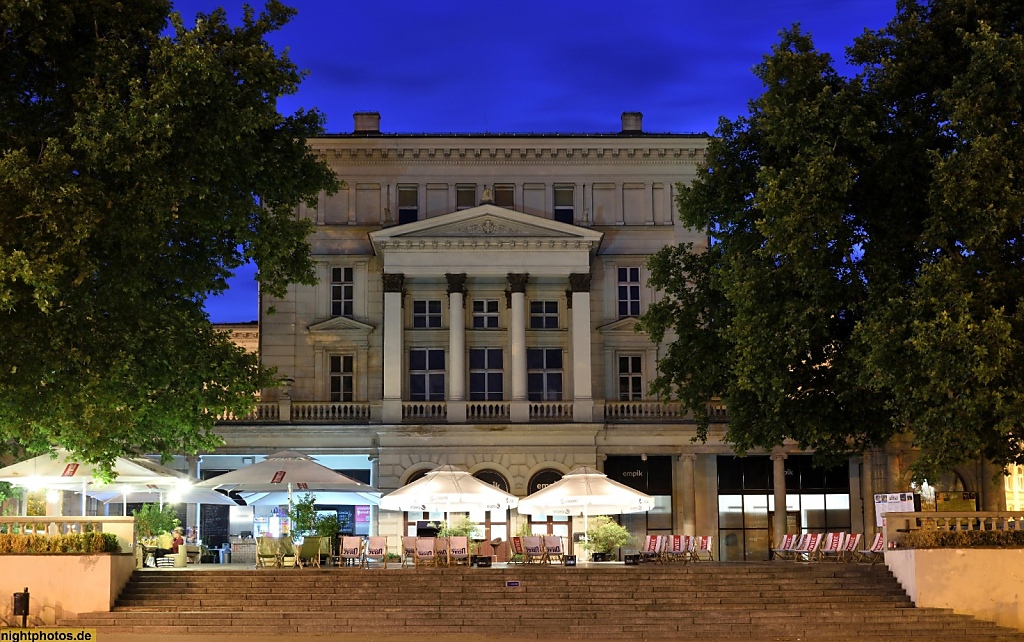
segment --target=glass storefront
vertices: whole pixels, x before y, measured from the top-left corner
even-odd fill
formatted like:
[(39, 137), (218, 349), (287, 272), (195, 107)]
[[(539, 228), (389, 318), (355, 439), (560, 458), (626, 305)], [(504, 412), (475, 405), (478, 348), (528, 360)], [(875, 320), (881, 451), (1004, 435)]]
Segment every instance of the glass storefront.
[[(769, 560), (771, 546), (781, 535), (773, 532), (774, 512), (774, 482), (771, 457), (750, 455), (746, 457), (722, 456), (717, 457), (718, 477), (719, 556), (722, 561)], [(849, 531), (851, 526), (850, 505), (850, 479), (848, 466), (843, 465), (827, 469), (815, 468), (810, 455), (789, 455), (785, 460), (787, 532), (812, 532)]]

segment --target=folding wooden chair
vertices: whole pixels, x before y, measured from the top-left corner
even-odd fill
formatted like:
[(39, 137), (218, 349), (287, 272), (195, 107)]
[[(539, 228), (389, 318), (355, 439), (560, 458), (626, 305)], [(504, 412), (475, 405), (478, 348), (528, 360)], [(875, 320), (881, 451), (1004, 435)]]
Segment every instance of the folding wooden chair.
[(660, 549), (661, 543), (661, 537), (654, 535), (646, 535), (644, 541), (642, 548), (639, 553), (641, 557), (641, 559), (649, 561), (658, 561), (661, 553)]
[(812, 561), (816, 555), (817, 550), (822, 540), (822, 535), (819, 533), (808, 533), (805, 537), (801, 537), (800, 543), (794, 548), (792, 560), (797, 562)]
[(362, 559), (362, 566), (368, 569), (371, 562), (382, 564), (385, 569), (387, 568), (388, 556), (387, 538), (383, 536), (373, 536), (368, 538)]
[(544, 556), (542, 541), (540, 536), (527, 536), (522, 538), (522, 542), (525, 556), (526, 563), (532, 563), (536, 561), (543, 562)]
[(441, 566), (450, 566), (450, 538), (446, 537), (439, 537), (435, 539), (435, 547), (436, 565)]
[(690, 551), (693, 542), (693, 538), (688, 535), (668, 535), (664, 555), (664, 559), (669, 562), (681, 561), (685, 563), (689, 561)]
[(303, 540), (298, 553), (297, 563), (300, 568), (305, 567), (312, 566), (320, 568), (321, 537), (317, 536), (306, 536)]
[(448, 552), (449, 564), (451, 566), (463, 564), (462, 565), (470, 566), (470, 556), (468, 538), (467, 536), (454, 536), (449, 538)]
[(269, 536), (261, 536), (257, 538), (257, 547), (256, 568), (279, 567), (279, 551), (277, 538)]
[(409, 565), (415, 566), (416, 554), (416, 542), (417, 538), (414, 536), (402, 536), (402, 561), (401, 566), (404, 567), (408, 564)]
[(355, 536), (346, 536), (342, 538), (340, 557), (340, 566), (352, 566), (361, 567), (363, 554), (363, 541), (361, 537)]
[[(510, 540), (510, 548), (512, 555), (512, 562), (521, 564), (526, 562), (526, 556), (522, 541), (522, 537), (514, 536)], [(518, 561), (514, 560), (515, 556), (519, 556)]]
[(278, 542), (278, 565), (282, 567), (293, 568), (297, 566), (297, 557), (293, 542), (289, 536), (281, 536)]
[(704, 560), (709, 561), (713, 561), (713, 536), (696, 536), (695, 538), (693, 550), (690, 558), (694, 561), (699, 561)]
[(853, 557), (859, 549), (861, 544), (861, 534), (859, 533), (848, 535), (844, 544), (843, 551), (841, 557), (841, 561), (848, 562), (852, 561)]
[(862, 563), (868, 563), (873, 564), (884, 558), (885, 543), (884, 534), (880, 532), (875, 534), (870, 547), (857, 552), (855, 561)]
[(794, 533), (786, 533), (782, 538), (778, 546), (771, 549), (773, 559), (780, 560), (784, 560), (788, 559), (792, 556), (794, 547), (798, 544), (798, 534)]
[(562, 546), (562, 541), (561, 537), (554, 535), (543, 535), (544, 556), (543, 559), (544, 563), (550, 563), (556, 561), (560, 563), (564, 563), (564, 550)]
[(842, 561), (842, 557), (844, 553), (844, 547), (847, 534), (840, 532), (831, 532), (826, 534), (819, 548), (815, 557), (819, 561), (828, 561), (837, 562)]
[(425, 538), (417, 537), (415, 544), (415, 567), (428, 566), (437, 566), (437, 558), (435, 546), (436, 546), (435, 538)]

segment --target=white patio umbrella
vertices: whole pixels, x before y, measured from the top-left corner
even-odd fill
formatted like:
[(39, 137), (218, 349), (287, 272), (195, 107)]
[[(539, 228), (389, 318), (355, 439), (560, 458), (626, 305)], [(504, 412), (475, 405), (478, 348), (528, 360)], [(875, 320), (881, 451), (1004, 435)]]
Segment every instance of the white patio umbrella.
[[(310, 492), (315, 498), (317, 505), (377, 505), (380, 499), (378, 495), (367, 493), (344, 492), (334, 491), (298, 491), (301, 493)], [(276, 506), (289, 503), (287, 492), (280, 491), (268, 493), (238, 493), (248, 506), (258, 505), (267, 505)]]
[(190, 487), (161, 490), (143, 487), (129, 487), (119, 489), (91, 490), (87, 491), (88, 495), (106, 504), (121, 501), (125, 496), (133, 502), (154, 503), (183, 503), (217, 505), (238, 505), (235, 501), (221, 493), (210, 489)]
[(584, 532), (587, 531), (589, 515), (609, 515), (646, 512), (654, 506), (654, 498), (648, 495), (610, 479), (601, 472), (589, 467), (580, 467), (566, 475), (560, 480), (520, 500), (518, 509), (521, 514), (583, 516), (584, 520)]
[[(85, 511), (85, 499), (89, 489), (101, 489), (104, 484), (99, 481), (100, 466), (93, 464), (79, 462), (73, 453), (59, 448), (50, 453), (41, 455), (0, 469), (0, 480), (32, 490), (41, 488), (75, 490), (82, 494), (82, 515)], [(112, 470), (117, 483), (148, 484), (159, 488), (176, 486), (186, 476), (142, 458), (117, 457), (113, 463)]]
[(430, 511), (459, 512), (484, 509), (493, 510), (513, 508), (519, 503), (518, 498), (472, 476), (469, 472), (451, 465), (443, 465), (429, 472), (423, 477), (392, 492), (381, 498), (380, 508), (385, 510), (402, 511)]
[(296, 451), (282, 451), (267, 456), (263, 461), (240, 468), (196, 484), (197, 488), (228, 490), (243, 493), (287, 493), (287, 503), (291, 506), (293, 491), (334, 491), (348, 493), (358, 493), (362, 504), (376, 504), (380, 494), (374, 487), (336, 472), (320, 464), (307, 455)]

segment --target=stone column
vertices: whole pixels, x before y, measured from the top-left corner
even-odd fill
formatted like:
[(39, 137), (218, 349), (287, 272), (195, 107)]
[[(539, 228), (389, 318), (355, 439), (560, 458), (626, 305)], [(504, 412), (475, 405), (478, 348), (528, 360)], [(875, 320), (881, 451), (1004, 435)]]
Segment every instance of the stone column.
[(573, 369), (573, 421), (583, 423), (594, 422), (594, 404), (592, 392), (591, 337), (590, 290), (592, 274), (588, 273), (569, 274), (569, 281), (572, 294), (572, 319), (571, 334)]
[(696, 455), (692, 453), (684, 453), (678, 456), (680, 467), (680, 510), (677, 514), (680, 534), (689, 535), (696, 535), (696, 518), (695, 465)]
[(447, 418), (449, 422), (466, 422), (466, 348), (465, 307), (464, 303), (466, 274), (460, 274), (446, 274), (449, 303), (449, 390), (447, 408)]
[(383, 363), (384, 371), (383, 384), (382, 419), (384, 423), (400, 423), (402, 419), (402, 408), (403, 342), (404, 322), (402, 309), (404, 286), (404, 274), (383, 274), (384, 302), (383, 345)]
[(526, 309), (525, 290), (529, 278), (528, 274), (509, 273), (507, 276), (511, 293), (511, 317), (509, 329), (511, 375), (512, 383), (512, 398), (510, 404), (510, 416), (512, 422), (529, 422), (526, 351)]
[(979, 486), (983, 489), (982, 498), (982, 510), (992, 512), (1005, 511), (1006, 507), (1005, 485), (1001, 468), (988, 460), (981, 460)]
[(874, 450), (866, 450), (862, 456), (861, 493), (862, 497), (864, 528), (863, 527), (864, 537), (869, 543), (878, 529), (876, 524), (874, 497), (875, 492), (874, 473)]
[(774, 506), (773, 521), (774, 541), (770, 543), (773, 548), (787, 531), (785, 462), (787, 455), (781, 452), (773, 452), (770, 456), (773, 466)]
[[(188, 503), (186, 506), (186, 529), (193, 529), (193, 532), (197, 532), (200, 538), (204, 537), (204, 533), (198, 532), (198, 527), (201, 522), (201, 518), (199, 505), (194, 503)], [(193, 455), (186, 455), (187, 470), (190, 480), (195, 481), (199, 481), (199, 475), (200, 457)]]
[[(369, 535), (374, 536), (379, 534), (379, 509), (376, 505), (370, 504), (370, 512)], [(369, 459), (370, 463), (370, 485), (376, 488), (379, 480), (379, 456), (375, 455), (371, 455)]]

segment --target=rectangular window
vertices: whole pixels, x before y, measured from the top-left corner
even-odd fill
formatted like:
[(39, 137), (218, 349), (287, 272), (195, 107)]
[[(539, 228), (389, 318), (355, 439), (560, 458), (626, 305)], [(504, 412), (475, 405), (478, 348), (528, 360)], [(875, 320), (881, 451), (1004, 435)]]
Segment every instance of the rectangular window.
[(510, 209), (514, 209), (515, 204), (514, 195), (514, 185), (508, 184), (497, 184), (493, 186), (494, 200), (494, 204), (498, 206)]
[(530, 401), (558, 401), (562, 399), (562, 351), (558, 348), (534, 348), (527, 351), (528, 397)]
[(503, 353), (501, 348), (474, 348), (469, 350), (469, 400), (474, 401), (499, 401), (503, 399)]
[(641, 357), (632, 355), (628, 356), (619, 356), (618, 361), (619, 387), (619, 401), (626, 401), (639, 400), (643, 398), (642, 386)]
[(442, 315), (441, 300), (415, 300), (413, 303), (413, 329), (437, 328), (441, 328)]
[(640, 317), (640, 267), (618, 267), (618, 318)]
[(330, 401), (337, 402), (354, 402), (354, 358), (350, 355), (330, 355)]
[(354, 313), (353, 309), (354, 303), (354, 272), (352, 267), (333, 267), (331, 271), (331, 317), (337, 317), (341, 316), (352, 317)]
[(558, 318), (558, 301), (530, 301), (530, 329), (556, 329), (559, 327)]
[(398, 224), (404, 224), (411, 223), (418, 220), (418, 185), (398, 185)]
[(562, 186), (556, 185), (553, 192), (554, 214), (554, 220), (564, 223), (570, 224), (574, 223), (574, 186)]
[(499, 327), (498, 320), (498, 300), (473, 300), (473, 323), (472, 327), (476, 329), (495, 329)]
[(443, 401), (445, 397), (445, 353), (443, 349), (411, 349), (409, 353), (409, 374), (410, 378), (409, 397), (410, 401)]
[(456, 186), (456, 209), (460, 210), (468, 209), (477, 206), (476, 195), (476, 184), (464, 184)]

